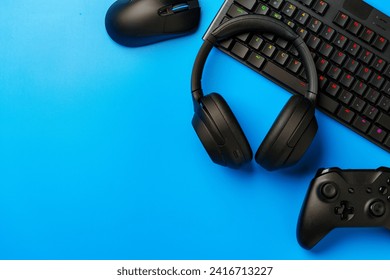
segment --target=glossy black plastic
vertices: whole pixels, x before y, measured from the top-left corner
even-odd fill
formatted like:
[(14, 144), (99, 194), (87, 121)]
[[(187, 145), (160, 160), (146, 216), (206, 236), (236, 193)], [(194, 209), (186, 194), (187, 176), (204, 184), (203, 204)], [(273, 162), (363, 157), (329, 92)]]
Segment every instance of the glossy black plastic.
[(117, 0), (109, 9), (106, 14), (105, 23), (106, 29), (111, 38), (116, 42), (122, 45), (132, 47), (138, 47), (190, 34), (197, 30), (200, 20), (200, 8), (197, 0)]
[(384, 227), (390, 230), (390, 169), (383, 167), (376, 170), (343, 170), (336, 168), (318, 170), (316, 177), (312, 181), (301, 210), (297, 228), (297, 238), (300, 245), (306, 249), (311, 249), (332, 230), (339, 227)]

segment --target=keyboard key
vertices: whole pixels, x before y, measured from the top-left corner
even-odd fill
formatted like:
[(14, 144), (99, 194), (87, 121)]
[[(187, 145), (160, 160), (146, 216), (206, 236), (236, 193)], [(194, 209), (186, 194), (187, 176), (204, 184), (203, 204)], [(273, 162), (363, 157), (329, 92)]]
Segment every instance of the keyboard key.
[(296, 32), (297, 32), (298, 36), (299, 35), (304, 41), (308, 35), (308, 32), (304, 29), (300, 27), (299, 27)]
[(362, 24), (357, 21), (353, 20), (354, 21), (351, 21), (347, 28), (347, 31), (351, 33), (356, 36), (356, 34), (357, 36), (362, 27)]
[(338, 51), (334, 53), (331, 59), (333, 62), (339, 65), (342, 65), (346, 58), (346, 57), (345, 53), (341, 52), (342, 51)]
[(359, 95), (363, 96), (368, 86), (364, 82), (357, 80), (352, 90)]
[(378, 124), (387, 130), (390, 130), (390, 117), (389, 115), (381, 114), (377, 120), (377, 124)]
[(350, 88), (355, 79), (354, 78), (353, 76), (347, 73), (344, 73), (344, 74), (341, 79), (340, 82), (341, 84), (347, 88)]
[(282, 5), (284, 1), (282, 0), (270, 0), (269, 3), (269, 5), (278, 10), (279, 10)]
[(290, 3), (286, 3), (282, 11), (282, 13), (288, 17), (293, 17), (296, 11), (297, 11), (297, 7)]
[(378, 89), (382, 88), (383, 85), (385, 81), (384, 77), (380, 75), (374, 74), (376, 75), (373, 75), (369, 82), (369, 84), (373, 86)]
[(335, 30), (332, 28), (328, 26), (324, 26), (324, 27), (320, 35), (323, 38), (328, 41), (330, 41), (333, 37), (335, 33)]
[(385, 66), (386, 66), (386, 62), (384, 60), (380, 58), (376, 58), (373, 62), (371, 66), (377, 71), (380, 72), (382, 72)]
[(382, 97), (378, 103), (378, 106), (386, 112), (389, 111), (390, 107), (390, 98), (385, 96), (382, 96)]
[(286, 53), (281, 51), (279, 51), (275, 57), (274, 60), (278, 63), (283, 66), (285, 65), (289, 57), (290, 56)]
[(267, 15), (270, 9), (265, 5), (259, 5), (255, 12), (256, 14), (263, 15)]
[(340, 119), (348, 123), (350, 123), (355, 115), (355, 113), (349, 109), (345, 107), (341, 107), (337, 115)]
[(249, 33), (245, 33), (243, 34), (242, 34), (236, 37), (238, 39), (243, 42), (246, 42), (248, 39), (250, 35)]
[(364, 110), (363, 114), (369, 118), (369, 119), (373, 120), (378, 115), (379, 111), (377, 108), (371, 105), (370, 105)]
[(262, 50), (262, 53), (268, 57), (271, 58), (275, 52), (276, 50), (275, 46), (271, 45), (272, 44), (267, 43)]
[(355, 60), (351, 58), (350, 57), (345, 65), (344, 64), (345, 69), (354, 74), (360, 65), (360, 63)]
[(330, 57), (331, 54), (334, 48), (330, 44), (326, 43), (323, 43), (319, 50), (319, 53), (323, 55), (323, 56), (327, 58)]
[(367, 132), (371, 124), (371, 122), (362, 117), (358, 116), (353, 123), (353, 126), (361, 131), (365, 133)]
[(270, 16), (278, 20), (281, 20), (282, 19), (282, 15), (276, 12), (271, 12)]
[(228, 11), (227, 14), (228, 15), (233, 18), (243, 15), (245, 15), (249, 13), (245, 11), (245, 10), (238, 6), (234, 4), (232, 4), (232, 5)]
[(342, 49), (344, 48), (348, 41), (348, 40), (344, 35), (340, 34), (338, 34), (334, 40), (333, 43), (334, 45)]
[(288, 45), (288, 41), (285, 40), (281, 38), (278, 38), (276, 42), (276, 46), (277, 44), (280, 48), (285, 49), (286, 49)]
[(300, 10), (295, 18), (295, 19), (298, 23), (302, 25), (306, 25), (307, 21), (308, 21), (310, 16), (309, 15), (309, 14), (305, 12)]
[(233, 39), (227, 39), (229, 40), (225, 40), (220, 43), (220, 46), (226, 49), (229, 49), (233, 42)]
[(348, 16), (345, 14), (341, 12), (339, 12), (335, 18), (333, 22), (343, 28), (346, 26), (349, 20), (349, 16)]
[(247, 61), (252, 65), (255, 67), (260, 69), (264, 63), (266, 59), (259, 54), (254, 52), (252, 52), (249, 57)]
[(319, 45), (320, 45), (321, 41), (322, 40), (317, 37), (313, 35), (310, 35), (306, 43), (307, 43), (308, 47), (312, 49), (317, 50)]
[(287, 67), (291, 72), (296, 73), (299, 71), (302, 65), (300, 61), (296, 59), (292, 59)]
[(331, 82), (328, 86), (326, 90), (326, 94), (327, 93), (332, 96), (337, 96), (337, 95), (340, 90), (340, 86), (335, 83)]
[(335, 101), (331, 98), (323, 94), (320, 94), (318, 97), (318, 106), (324, 109), (332, 114), (334, 114), (337, 110), (339, 106), (339, 103)]
[(312, 18), (308, 26), (308, 29), (317, 34), (322, 25), (322, 22), (319, 20), (315, 18)]
[(326, 85), (328, 80), (325, 76), (321, 75), (319, 77), (319, 87), (320, 89), (324, 89)]
[(319, 57), (316, 63), (316, 67), (318, 71), (322, 73), (325, 72), (329, 64), (328, 60), (325, 59), (320, 57), (320, 59)]
[(301, 2), (305, 5), (309, 7), (311, 7), (315, 0), (300, 0), (300, 2)]
[(264, 37), (270, 41), (274, 41), (275, 37), (275, 35), (273, 34), (263, 34), (263, 38)]
[(352, 103), (352, 109), (353, 109), (357, 111), (360, 113), (364, 108), (366, 104), (367, 103), (363, 100), (357, 97), (355, 97)]
[(256, 35), (254, 36), (253, 36), (249, 44), (251, 47), (257, 50), (260, 48), (263, 42), (263, 39)]
[(370, 77), (372, 73), (372, 70), (367, 67), (361, 66), (361, 67), (358, 72), (357, 76), (361, 78), (362, 80), (367, 81)]
[(363, 50), (359, 56), (358, 59), (362, 62), (366, 64), (370, 64), (371, 60), (373, 59), (374, 55), (373, 53), (367, 50)]
[(384, 130), (380, 128), (375, 125), (374, 125), (369, 132), (368, 135), (373, 138), (379, 142), (383, 142), (387, 134)]
[(236, 42), (231, 51), (234, 54), (242, 59), (244, 59), (248, 52), (249, 52), (249, 48), (248, 48), (241, 43), (237, 42)]
[(285, 19), (284, 21), (290, 28), (294, 29), (296, 25), (295, 23), (289, 20)]
[(345, 90), (342, 90), (342, 91), (338, 98), (340, 101), (347, 105), (351, 102), (353, 95), (353, 94)]
[(346, 49), (346, 52), (352, 55), (352, 56), (356, 56), (361, 48), (361, 46), (356, 43), (352, 41), (348, 44), (348, 45)]
[(388, 40), (383, 37), (379, 35), (378, 35), (374, 41), (373, 46), (378, 49), (378, 50), (383, 51), (387, 45), (388, 41)]
[(328, 74), (329, 77), (335, 80), (339, 80), (338, 79), (340, 76), (342, 71), (339, 67), (335, 66), (332, 66), (329, 70), (327, 74)]
[(329, 5), (324, 1), (320, 1), (316, 2), (316, 3), (313, 8), (314, 11), (321, 15), (324, 15), (325, 14), (327, 10)]
[(241, 5), (246, 8), (246, 9), (251, 10), (253, 9), (256, 3), (256, 0), (235, 0), (235, 2)]
[(371, 42), (375, 35), (375, 32), (370, 29), (366, 27), (365, 27), (360, 37), (362, 40), (368, 43), (372, 43)]
[(365, 99), (372, 103), (376, 103), (380, 95), (380, 93), (371, 88), (370, 88), (367, 93), (365, 97)]
[(382, 92), (390, 96), (390, 81), (387, 81), (385, 85), (382, 89), (381, 92)]

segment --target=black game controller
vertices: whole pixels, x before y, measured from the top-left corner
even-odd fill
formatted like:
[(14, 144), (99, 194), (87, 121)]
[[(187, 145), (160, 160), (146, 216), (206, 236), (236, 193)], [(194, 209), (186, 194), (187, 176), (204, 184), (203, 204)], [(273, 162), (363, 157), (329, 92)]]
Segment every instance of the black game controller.
[(300, 215), (297, 228), (297, 238), (300, 245), (306, 249), (311, 249), (326, 235), (335, 228), (340, 227), (383, 227), (390, 229), (390, 168), (381, 167), (376, 170), (342, 170), (338, 168), (324, 169), (320, 169), (312, 181), (304, 202)]

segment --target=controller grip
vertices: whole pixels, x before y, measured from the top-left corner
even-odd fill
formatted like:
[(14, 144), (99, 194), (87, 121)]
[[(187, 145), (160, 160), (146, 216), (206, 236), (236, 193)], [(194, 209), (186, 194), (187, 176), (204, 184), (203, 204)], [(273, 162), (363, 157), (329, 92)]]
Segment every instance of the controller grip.
[(333, 228), (325, 223), (321, 223), (322, 218), (318, 217), (311, 217), (308, 215), (301, 215), (298, 222), (297, 231), (297, 239), (299, 244), (305, 249), (310, 250), (330, 232)]

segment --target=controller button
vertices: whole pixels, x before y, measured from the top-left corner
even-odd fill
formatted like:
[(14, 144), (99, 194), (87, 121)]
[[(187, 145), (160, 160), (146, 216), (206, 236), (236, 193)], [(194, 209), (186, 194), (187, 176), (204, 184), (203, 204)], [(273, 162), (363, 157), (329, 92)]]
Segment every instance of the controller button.
[(386, 195), (388, 192), (388, 188), (384, 186), (382, 186), (379, 188), (379, 192), (383, 195)]
[(331, 199), (335, 198), (338, 192), (337, 189), (336, 185), (331, 183), (326, 183), (328, 184), (323, 185), (321, 189), (321, 194), (327, 199)]
[(390, 178), (387, 179), (387, 184), (390, 185)]
[(385, 214), (386, 210), (386, 209), (385, 205), (383, 201), (376, 201), (372, 203), (371, 203), (369, 207), (370, 211), (371, 214), (376, 217), (381, 217)]
[(372, 193), (372, 188), (368, 187), (366, 191), (369, 195), (370, 194)]
[(349, 188), (348, 191), (351, 195), (352, 194), (354, 193), (354, 189), (353, 188)]
[(346, 221), (351, 220), (354, 216), (354, 208), (349, 206), (349, 202), (347, 201), (341, 201), (340, 206), (341, 207), (335, 207), (334, 211), (336, 215), (339, 215), (341, 220)]

